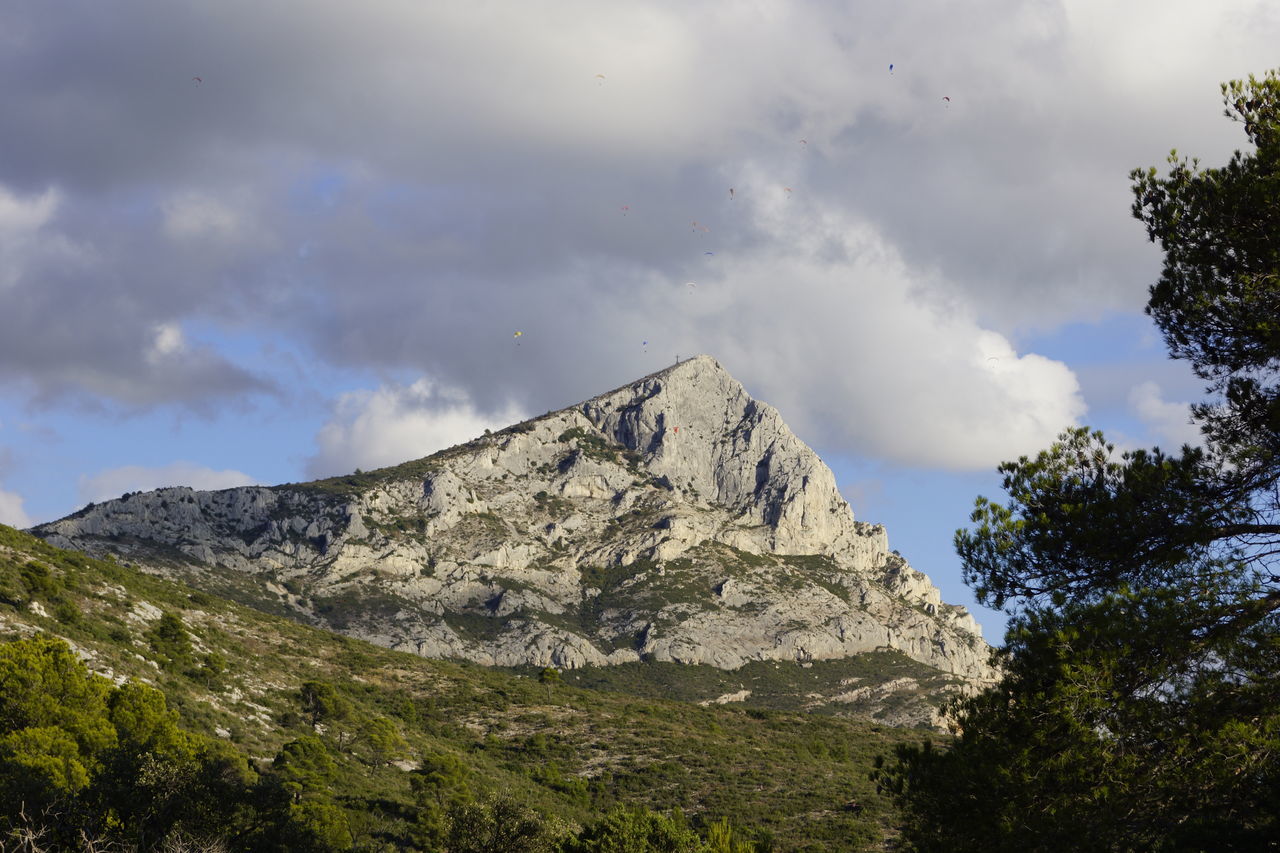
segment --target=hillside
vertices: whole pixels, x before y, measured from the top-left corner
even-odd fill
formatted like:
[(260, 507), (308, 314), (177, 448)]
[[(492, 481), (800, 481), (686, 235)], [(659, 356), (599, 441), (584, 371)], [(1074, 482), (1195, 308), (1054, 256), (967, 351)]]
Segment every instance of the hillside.
[[(867, 780), (872, 758), (908, 736), (900, 730), (861, 721), (730, 706), (709, 706), (589, 689), (469, 664), (430, 660), (322, 631), (119, 565), (56, 548), (28, 535), (0, 525), (0, 636), (7, 642), (42, 632), (66, 639), (93, 670), (119, 683), (128, 679), (160, 688), (185, 727), (231, 745), (266, 775), (281, 745), (318, 730), (326, 733), (341, 774), (330, 791), (347, 817), (360, 849), (404, 849), (410, 842), (418, 801), (410, 783), (421, 767), (456, 760), (469, 791), (505, 791), (525, 805), (576, 826), (588, 823), (617, 804), (640, 804), (659, 810), (682, 808), (701, 826), (725, 817), (749, 837), (774, 840), (774, 850), (878, 849), (894, 819)], [(343, 722), (317, 727), (309, 723), (300, 694), (304, 683), (329, 683), (352, 709)], [(386, 720), (403, 744), (394, 749), (394, 763), (378, 762), (361, 734), (373, 718)], [(176, 618), (190, 644), (180, 655), (159, 626)], [(795, 662), (778, 665), (778, 680), (802, 681), (810, 671)]]

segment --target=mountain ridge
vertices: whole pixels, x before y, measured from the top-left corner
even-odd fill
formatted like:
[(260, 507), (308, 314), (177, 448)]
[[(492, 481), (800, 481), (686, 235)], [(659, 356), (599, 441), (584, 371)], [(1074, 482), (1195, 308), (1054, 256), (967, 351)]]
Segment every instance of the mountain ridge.
[(696, 356), (594, 397), (402, 465), (307, 483), (201, 492), (176, 486), (93, 505), (31, 531), (59, 546), (110, 554), (194, 579), (230, 569), (256, 580), (263, 604), (287, 609), (299, 618), (396, 648), (496, 665), (555, 666), (564, 669), (648, 660), (711, 664), (726, 670), (759, 660), (827, 660), (887, 647), (973, 684), (993, 679), (978, 626), (964, 608), (942, 603), (937, 587), (889, 548), (885, 528), (856, 520), (827, 466), (786, 425), (775, 408), (752, 398), (713, 358)]

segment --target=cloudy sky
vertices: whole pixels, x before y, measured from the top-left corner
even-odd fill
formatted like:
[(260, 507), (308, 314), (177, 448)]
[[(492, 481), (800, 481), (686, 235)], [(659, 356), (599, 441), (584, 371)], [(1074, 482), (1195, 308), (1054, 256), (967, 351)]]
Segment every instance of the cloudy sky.
[[(713, 355), (830, 462), (858, 517), (887, 524), (892, 544), (942, 586), (949, 601), (971, 602), (948, 543), (978, 494), (996, 490), (995, 464), (1046, 445), (1065, 425), (1090, 423), (1126, 445), (1176, 445), (1194, 436), (1185, 414), (1200, 389), (1184, 366), (1171, 362), (1142, 308), (1160, 258), (1129, 211), (1128, 171), (1162, 163), (1172, 147), (1217, 164), (1245, 139), (1223, 115), (1217, 84), (1279, 65), (1280, 8), (1271, 0), (874, 2), (508, 2), (70, 0), (0, 5), (0, 521), (25, 527), (129, 490), (181, 483), (203, 488), (294, 481), (403, 461), (530, 415), (571, 404), (700, 351)], [(999, 639), (1000, 616), (981, 611), (989, 639)]]

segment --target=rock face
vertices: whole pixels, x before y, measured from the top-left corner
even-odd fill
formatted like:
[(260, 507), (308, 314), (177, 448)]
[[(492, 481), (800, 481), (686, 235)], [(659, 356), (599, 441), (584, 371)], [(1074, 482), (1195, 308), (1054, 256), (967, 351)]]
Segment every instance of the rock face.
[(734, 669), (751, 660), (821, 661), (888, 647), (972, 683), (993, 678), (977, 625), (964, 608), (943, 604), (935, 586), (888, 547), (884, 528), (855, 520), (826, 465), (788, 429), (775, 409), (752, 398), (714, 359), (701, 355), (604, 395), (401, 466), (310, 483), (204, 492), (172, 487), (98, 504), (32, 531), (55, 545), (120, 556), (200, 584), (233, 572), (256, 583), (264, 604), (289, 608), (297, 617), (395, 648), (495, 665), (579, 667), (653, 659)]

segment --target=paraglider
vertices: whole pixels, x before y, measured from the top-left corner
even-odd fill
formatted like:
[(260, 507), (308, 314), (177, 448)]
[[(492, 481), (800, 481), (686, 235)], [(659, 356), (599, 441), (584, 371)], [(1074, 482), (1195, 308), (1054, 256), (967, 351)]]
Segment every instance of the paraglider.
[(196, 85), (202, 85), (202, 78), (197, 76), (196, 76), (191, 79), (198, 84)]
[(622, 205), (620, 209), (624, 216), (629, 212), (629, 205)]
[(522, 336), (524, 332), (520, 331), (516, 331), (513, 336), (513, 338), (518, 338)]
[(715, 252), (707, 251), (703, 254), (709, 256), (713, 256)]
[(894, 68), (894, 64), (890, 63), (889, 66), (889, 72), (892, 73)]
[(694, 220), (691, 224), (691, 231), (695, 231), (709, 232), (709, 228), (706, 226), (699, 223), (698, 221)]
[(729, 196), (731, 200), (733, 200), (735, 195), (735, 191), (733, 187), (730, 187), (728, 191)]
[(943, 100), (948, 102), (948, 104), (951, 100), (949, 96), (943, 96)]

